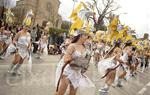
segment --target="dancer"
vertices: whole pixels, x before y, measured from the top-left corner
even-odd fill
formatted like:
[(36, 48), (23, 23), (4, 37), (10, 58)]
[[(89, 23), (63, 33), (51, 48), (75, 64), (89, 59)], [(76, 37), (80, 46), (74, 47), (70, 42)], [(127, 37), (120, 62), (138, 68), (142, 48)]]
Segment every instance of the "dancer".
[(103, 75), (102, 78), (105, 78), (105, 82), (104, 87), (103, 87), (98, 91), (100, 91), (100, 95), (108, 95), (108, 90), (109, 92), (110, 87), (114, 81), (115, 80), (116, 70), (116, 69), (121, 65), (116, 63), (118, 62), (122, 62), (120, 59), (121, 54), (121, 50), (118, 46), (117, 44), (113, 46), (110, 50), (105, 56), (104, 58), (106, 59), (101, 60), (98, 64), (98, 69), (101, 75)]
[(1, 58), (3, 59), (6, 53), (6, 51), (8, 47), (12, 41), (11, 32), (9, 28), (11, 27), (6, 26), (5, 25), (4, 30), (2, 28), (3, 32), (2, 30), (2, 40), (4, 43), (3, 51), (0, 53), (1, 56), (2, 54)]
[(8, 72), (9, 72), (14, 75), (19, 75), (22, 74), (18, 71), (21, 66), (22, 65), (25, 58), (28, 57), (29, 57), (29, 52), (31, 48), (31, 38), (29, 33), (28, 32), (28, 27), (26, 26), (24, 26), (22, 30), (16, 34), (15, 38), (13, 39), (13, 43), (16, 45), (17, 49), (15, 54), (14, 59), (10, 67)]
[(84, 44), (87, 39), (88, 39), (88, 35), (84, 32), (80, 30), (76, 35), (72, 41), (72, 42), (68, 47), (64, 56), (60, 62), (59, 62), (56, 72), (56, 84), (57, 88), (56, 93), (57, 91), (56, 95), (64, 95), (68, 86), (70, 86), (69, 93), (68, 95), (76, 95), (77, 89), (79, 86), (79, 80), (84, 76), (83, 73), (86, 72), (86, 71), (88, 67), (89, 62), (91, 55), (90, 57), (90, 52), (87, 50), (86, 49)]
[(131, 59), (129, 60), (130, 66), (130, 72), (131, 70), (130, 74), (132, 77), (136, 75), (136, 69), (138, 65), (138, 60), (136, 51), (136, 47), (132, 47), (132, 54), (129, 58)]
[(71, 38), (67, 37), (64, 42), (65, 43), (62, 43), (61, 47), (60, 45), (61, 55), (60, 59), (62, 59), (62, 58), (66, 52), (67, 47), (71, 44)]
[(39, 42), (38, 53), (39, 54), (37, 58), (41, 58), (42, 53), (43, 54), (47, 55), (48, 53), (47, 47), (48, 43), (48, 35), (49, 34), (45, 33), (41, 36), (41, 38)]
[[(127, 41), (124, 46), (123, 48), (122, 55), (121, 57), (120, 55), (120, 60), (121, 60), (123, 61), (119, 64), (121, 64), (120, 68), (118, 70), (119, 73), (120, 71), (120, 74), (116, 76), (117, 83), (116, 86), (118, 87), (122, 87), (122, 81), (123, 79), (128, 80), (130, 74), (130, 70), (128, 69), (132, 66), (129, 64), (129, 56), (132, 56), (131, 44), (133, 44), (129, 41)], [(122, 71), (122, 73), (120, 69), (121, 67)]]
[(100, 60), (103, 56), (104, 52), (104, 43), (105, 42), (102, 41), (98, 42), (96, 48), (94, 56), (95, 54), (95, 65), (97, 68), (97, 65)]

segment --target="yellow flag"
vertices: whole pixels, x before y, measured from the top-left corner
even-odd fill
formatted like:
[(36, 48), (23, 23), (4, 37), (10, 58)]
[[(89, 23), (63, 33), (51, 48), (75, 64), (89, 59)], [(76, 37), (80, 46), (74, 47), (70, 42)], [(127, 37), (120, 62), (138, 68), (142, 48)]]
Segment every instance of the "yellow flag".
[(83, 7), (87, 9), (88, 9), (86, 4), (82, 2), (81, 2)]
[(81, 2), (72, 12), (71, 16), (68, 18), (73, 18), (77, 16), (77, 14), (81, 9), (83, 5)]
[(89, 22), (88, 24), (87, 22), (86, 33), (90, 33), (91, 23)]
[(116, 40), (116, 36), (117, 37), (119, 33), (117, 31), (113, 31), (112, 33), (111, 31), (110, 38), (111, 42), (112, 41)]
[(114, 17), (114, 18), (111, 23), (110, 23), (108, 27), (110, 29), (108, 30), (112, 30), (115, 31), (117, 28), (117, 26), (119, 22), (119, 18), (118, 17)]
[(71, 26), (71, 30), (76, 29), (74, 28), (78, 29), (81, 29), (83, 25), (83, 21), (79, 18), (77, 18), (77, 19)]
[(25, 25), (30, 26), (32, 22), (31, 19), (32, 18), (25, 18), (23, 22), (24, 22)]
[(127, 35), (125, 39), (125, 41), (132, 40), (133, 40), (133, 39), (132, 35)]

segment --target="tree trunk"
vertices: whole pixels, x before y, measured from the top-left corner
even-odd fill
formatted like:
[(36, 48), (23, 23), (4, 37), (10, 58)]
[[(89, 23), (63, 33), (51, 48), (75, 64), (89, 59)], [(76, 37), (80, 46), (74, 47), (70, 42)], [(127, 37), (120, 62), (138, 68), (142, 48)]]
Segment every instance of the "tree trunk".
[(5, 8), (4, 6), (2, 7), (1, 18), (3, 19), (4, 18), (4, 14)]

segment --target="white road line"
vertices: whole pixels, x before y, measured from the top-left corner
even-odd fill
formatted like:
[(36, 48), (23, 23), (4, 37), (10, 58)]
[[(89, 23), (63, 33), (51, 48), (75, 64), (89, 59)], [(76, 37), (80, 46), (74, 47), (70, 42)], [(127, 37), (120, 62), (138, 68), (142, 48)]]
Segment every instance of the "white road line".
[(146, 87), (142, 88), (138, 93), (139, 95), (143, 95), (144, 93), (147, 89)]
[(149, 86), (150, 86), (150, 82), (146, 85)]
[(138, 93), (139, 95), (143, 95), (144, 93), (144, 92), (148, 89), (146, 88), (150, 86), (150, 82), (148, 82)]

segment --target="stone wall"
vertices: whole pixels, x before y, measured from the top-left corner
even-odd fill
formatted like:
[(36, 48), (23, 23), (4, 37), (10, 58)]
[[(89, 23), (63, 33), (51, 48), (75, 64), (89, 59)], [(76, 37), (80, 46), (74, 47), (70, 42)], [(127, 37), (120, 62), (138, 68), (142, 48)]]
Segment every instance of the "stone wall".
[(42, 25), (43, 21), (50, 21), (51, 23), (51, 27), (56, 27), (60, 28), (62, 22), (61, 17), (58, 13), (59, 6), (60, 4), (59, 0), (22, 0), (18, 2), (16, 8), (14, 10), (15, 14), (17, 17), (17, 21), (20, 21), (20, 23), (22, 22), (25, 17), (25, 16), (28, 10), (29, 11), (31, 9), (32, 9), (34, 14), (33, 23), (35, 25), (37, 24)]

